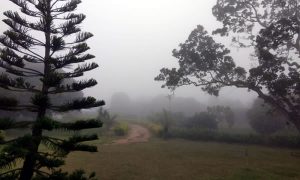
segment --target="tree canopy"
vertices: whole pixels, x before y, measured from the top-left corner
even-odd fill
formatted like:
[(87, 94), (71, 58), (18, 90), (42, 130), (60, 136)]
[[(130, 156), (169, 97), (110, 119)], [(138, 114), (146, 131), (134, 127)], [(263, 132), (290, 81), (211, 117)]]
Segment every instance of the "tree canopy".
[[(218, 95), (220, 90), (224, 87), (232, 86), (240, 88), (246, 88), (257, 93), (259, 97), (279, 110), (300, 130), (300, 16), (299, 12), (300, 8), (298, 0), (251, 0), (247, 1), (243, 0), (218, 0), (216, 5), (213, 8), (213, 14), (224, 26), (215, 30), (210, 36), (201, 24), (193, 31), (185, 42), (179, 45), (179, 49), (173, 51), (173, 56), (177, 58), (179, 63), (179, 68), (163, 68), (155, 80), (165, 82), (164, 87), (174, 89), (180, 86), (187, 85), (201, 86), (203, 90), (213, 95)], [(257, 65), (247, 70), (243, 67), (236, 66), (229, 49), (222, 44), (215, 41), (214, 36), (218, 34), (222, 36), (233, 36), (232, 40), (234, 44), (241, 48), (252, 48), (256, 51), (251, 55), (256, 59)]]

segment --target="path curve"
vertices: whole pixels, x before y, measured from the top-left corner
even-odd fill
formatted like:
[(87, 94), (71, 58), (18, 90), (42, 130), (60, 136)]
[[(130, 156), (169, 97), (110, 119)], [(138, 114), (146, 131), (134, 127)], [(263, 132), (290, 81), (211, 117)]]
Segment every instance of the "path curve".
[(113, 142), (113, 144), (126, 144), (137, 143), (148, 142), (149, 139), (151, 135), (149, 130), (146, 128), (140, 125), (136, 124), (130, 124), (129, 127), (129, 132), (126, 138), (120, 139)]

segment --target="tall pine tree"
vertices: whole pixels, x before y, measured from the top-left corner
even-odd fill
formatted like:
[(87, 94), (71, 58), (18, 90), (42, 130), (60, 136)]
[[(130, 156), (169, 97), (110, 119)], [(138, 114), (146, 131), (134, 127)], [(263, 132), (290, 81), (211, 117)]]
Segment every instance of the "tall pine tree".
[[(41, 179), (77, 179), (84, 176), (83, 171), (77, 171), (73, 174), (69, 175), (58, 168), (65, 163), (63, 159), (72, 151), (81, 151), (96, 152), (98, 148), (81, 143), (84, 142), (98, 139), (97, 135), (88, 135), (84, 136), (76, 135), (68, 139), (59, 139), (47, 136), (43, 134), (44, 130), (52, 131), (56, 129), (63, 129), (73, 131), (85, 129), (102, 127), (102, 123), (96, 120), (83, 120), (70, 123), (64, 123), (56, 121), (46, 116), (50, 112), (65, 112), (74, 110), (87, 109), (104, 105), (104, 101), (98, 101), (92, 97), (71, 100), (57, 104), (52, 103), (51, 99), (59, 94), (81, 91), (94, 86), (98, 83), (94, 79), (84, 80), (79, 80), (68, 84), (68, 79), (82, 77), (86, 71), (91, 71), (99, 66), (95, 63), (86, 63), (95, 56), (86, 53), (90, 48), (85, 42), (94, 35), (90, 33), (82, 32), (78, 25), (82, 23), (86, 15), (73, 13), (82, 0), (9, 0), (21, 9), (22, 17), (18, 12), (8, 11), (3, 14), (7, 17), (2, 21), (9, 26), (9, 30), (5, 31), (0, 37), (0, 67), (6, 71), (0, 74), (0, 88), (10, 91), (22, 93), (27, 92), (31, 94), (31, 102), (27, 104), (20, 103), (18, 99), (13, 97), (9, 97), (4, 94), (0, 94), (0, 109), (8, 111), (18, 111), (25, 110), (37, 113), (35, 120), (28, 122), (18, 122), (8, 119), (0, 119), (0, 130), (5, 130), (14, 128), (25, 127), (31, 128), (31, 134), (8, 141), (4, 140), (0, 141), (3, 147), (0, 156), (0, 166), (1, 170), (0, 179), (18, 179), (22, 180)], [(40, 85), (34, 85), (31, 83), (33, 78), (40, 78)], [(46, 151), (41, 151), (40, 144), (45, 146), (49, 149)], [(35, 68), (35, 65), (43, 66), (42, 70)], [(15, 166), (21, 163), (21, 169)], [(77, 67), (73, 66), (77, 63)]]

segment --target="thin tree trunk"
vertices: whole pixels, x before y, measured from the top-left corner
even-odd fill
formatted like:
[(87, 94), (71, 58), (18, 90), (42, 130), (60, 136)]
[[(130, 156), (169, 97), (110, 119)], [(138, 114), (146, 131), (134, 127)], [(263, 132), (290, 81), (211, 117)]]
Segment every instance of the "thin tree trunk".
[[(42, 129), (34, 125), (33, 129), (32, 130), (32, 145), (29, 150), (29, 152), (25, 158), (25, 160), (23, 164), (23, 166), (20, 177), (20, 180), (31, 180), (33, 176), (36, 163), (36, 157), (40, 143), (41, 143), (42, 133)], [(37, 120), (45, 116), (45, 110), (41, 110), (38, 114)]]
[[(42, 129), (34, 124), (32, 131), (33, 143), (32, 147), (26, 157), (23, 166), (21, 174), (19, 180), (31, 180), (34, 174), (37, 159), (36, 158), (36, 154), (37, 156), (39, 146), (41, 142), (42, 136)], [(47, 11), (45, 16), (44, 19), (46, 23), (45, 28), (46, 29), (45, 34), (45, 46), (44, 67), (44, 78), (49, 76), (49, 74), (51, 70), (51, 68), (49, 64), (51, 47), (51, 25), (52, 21), (51, 12), (51, 0), (47, 0)], [(46, 108), (48, 107), (39, 107), (39, 109), (36, 121), (45, 117), (46, 113)], [(48, 96), (48, 92), (49, 88), (43, 81), (42, 94), (44, 96)]]

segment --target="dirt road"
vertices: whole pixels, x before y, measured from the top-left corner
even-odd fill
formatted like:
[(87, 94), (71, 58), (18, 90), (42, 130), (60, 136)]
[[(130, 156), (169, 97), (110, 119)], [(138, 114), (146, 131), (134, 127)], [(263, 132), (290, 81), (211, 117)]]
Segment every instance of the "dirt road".
[(139, 143), (146, 142), (148, 141), (150, 137), (150, 133), (148, 129), (143, 127), (140, 125), (134, 124), (130, 124), (129, 127), (129, 132), (126, 138), (120, 139), (113, 142), (113, 144), (124, 144)]

